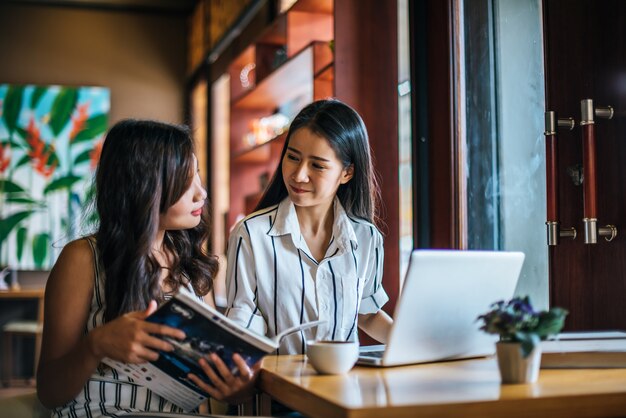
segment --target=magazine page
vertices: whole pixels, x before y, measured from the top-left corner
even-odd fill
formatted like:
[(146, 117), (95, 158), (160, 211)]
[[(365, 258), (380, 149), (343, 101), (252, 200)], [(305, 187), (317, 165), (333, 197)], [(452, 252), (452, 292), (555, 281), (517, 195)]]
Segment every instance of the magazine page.
[[(152, 322), (164, 324), (181, 329), (187, 333), (185, 326), (189, 326), (191, 322), (196, 325), (191, 328), (194, 333), (198, 327), (206, 330), (204, 336), (208, 339), (224, 340), (236, 343), (229, 347), (235, 347), (242, 345), (241, 349), (252, 346), (266, 353), (270, 353), (278, 349), (278, 342), (256, 333), (241, 326), (198, 299), (195, 295), (184, 289), (180, 290), (174, 297), (150, 316), (147, 320)], [(159, 313), (165, 305), (171, 304), (176, 301), (174, 308), (178, 315), (165, 316)], [(214, 337), (213, 332), (217, 333)]]
[(218, 355), (235, 376), (240, 372), (232, 359), (233, 354), (238, 353), (250, 367), (267, 354), (275, 351), (279, 345), (279, 339), (286, 334), (317, 325), (324, 321), (317, 321), (300, 325), (285, 331), (274, 339), (259, 335), (237, 324), (201, 301), (187, 290), (181, 290), (171, 299), (165, 303), (145, 320), (180, 329), (185, 332), (186, 338), (182, 341), (163, 336), (175, 349), (170, 352), (160, 351), (158, 360), (149, 363), (139, 364), (127, 364), (108, 359), (103, 360), (104, 363), (131, 377), (157, 394), (187, 410), (193, 409), (209, 396), (186, 376), (191, 372), (207, 383), (212, 384), (199, 365), (199, 361), (202, 357), (211, 364), (208, 354), (214, 353)]
[(543, 353), (558, 352), (604, 352), (608, 351), (621, 352), (626, 352), (626, 339), (576, 339), (565, 339), (563, 340), (549, 340), (541, 342), (541, 348)]
[(192, 372), (207, 383), (211, 384), (198, 362), (203, 357), (211, 364), (208, 355), (213, 352), (220, 357), (233, 374), (237, 375), (239, 371), (232, 359), (233, 353), (238, 353), (250, 367), (251, 367), (265, 355), (276, 348), (271, 340), (261, 336), (247, 335), (242, 328), (197, 299), (188, 292), (181, 292), (158, 308), (153, 314), (148, 317), (147, 321), (166, 325), (183, 330), (187, 336), (183, 341), (164, 337), (175, 349), (170, 352), (160, 351), (158, 360), (149, 363), (139, 364), (127, 364), (108, 359), (103, 360), (104, 363), (131, 377), (154, 392), (186, 410), (193, 409), (208, 396), (186, 376)]
[(548, 340), (593, 340), (616, 339), (626, 339), (626, 332), (617, 330), (612, 331), (586, 331), (566, 332), (560, 333), (552, 337)]
[(143, 386), (147, 387), (155, 393), (182, 408), (186, 411), (190, 411), (196, 408), (207, 399), (208, 395), (198, 387), (191, 381), (185, 378), (185, 382), (172, 379), (170, 375), (160, 369), (152, 363), (130, 364), (119, 362), (105, 357), (102, 362), (115, 369), (122, 374), (132, 378), (134, 382)]

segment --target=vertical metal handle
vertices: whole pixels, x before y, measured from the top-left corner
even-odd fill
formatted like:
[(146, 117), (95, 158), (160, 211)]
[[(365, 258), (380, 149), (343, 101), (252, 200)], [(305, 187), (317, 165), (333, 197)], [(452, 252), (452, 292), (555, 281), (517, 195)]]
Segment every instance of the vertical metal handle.
[(558, 127), (571, 129), (575, 126), (575, 122), (572, 118), (558, 119), (555, 111), (545, 111), (545, 130), (544, 134), (546, 138), (546, 191), (547, 219), (546, 223), (547, 229), (547, 243), (551, 246), (557, 245), (560, 237), (567, 237), (575, 239), (577, 231), (573, 228), (560, 228), (560, 224), (558, 219), (559, 209), (558, 168), (558, 162), (557, 157), (558, 153), (557, 130)]
[(583, 146), (583, 165), (584, 175), (583, 186), (584, 208), (583, 222), (584, 226), (584, 240), (585, 244), (596, 244), (598, 235), (604, 236), (607, 241), (611, 241), (617, 234), (617, 228), (611, 224), (601, 228), (597, 228), (597, 195), (596, 162), (596, 149), (595, 126), (594, 115), (610, 119), (614, 116), (612, 107), (599, 107), (594, 110), (593, 99), (583, 99), (581, 102), (581, 126)]
[(595, 125), (594, 118), (593, 103), (593, 99), (583, 99), (581, 102), (581, 119), (580, 123), (582, 132), (582, 146), (584, 177), (583, 188), (584, 209), (583, 213), (584, 235), (584, 242), (587, 244), (593, 244), (597, 243), (597, 207), (596, 184)]

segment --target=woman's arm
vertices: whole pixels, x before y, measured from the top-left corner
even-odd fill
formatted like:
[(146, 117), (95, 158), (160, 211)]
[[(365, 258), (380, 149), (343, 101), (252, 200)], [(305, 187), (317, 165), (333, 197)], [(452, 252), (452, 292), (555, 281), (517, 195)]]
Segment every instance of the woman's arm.
[(228, 257), (226, 277), (227, 303), (227, 310), (226, 314), (229, 318), (253, 331), (263, 335), (267, 334), (267, 325), (257, 306), (257, 276), (255, 259), (250, 240), (250, 236), (244, 224), (240, 223), (233, 230), (229, 239), (228, 250)]
[(393, 320), (386, 312), (381, 309), (377, 312), (372, 314), (359, 314), (358, 319), (358, 324), (359, 328), (366, 332), (369, 336), (384, 344), (388, 344), (388, 338)]
[(62, 252), (50, 275), (46, 286), (42, 348), (37, 377), (37, 391), (41, 402), (48, 407), (61, 406), (76, 396), (94, 371), (103, 357), (108, 357), (127, 362), (141, 362), (158, 358), (157, 350), (174, 350), (170, 344), (149, 334), (162, 334), (177, 338), (184, 338), (184, 333), (176, 329), (143, 321), (144, 318), (156, 309), (156, 303), (152, 302), (146, 311), (126, 314), (103, 326), (95, 328), (85, 336), (84, 331), (89, 313), (94, 284), (93, 256), (87, 240), (78, 240), (67, 245)]
[(386, 344), (393, 319), (385, 312), (380, 308), (388, 301), (388, 297), (382, 285), (384, 258), (384, 249), (382, 236), (378, 230), (374, 228), (371, 235), (372, 239), (369, 246), (369, 253), (367, 257), (368, 263), (365, 273), (365, 283), (358, 318), (358, 326), (369, 335), (378, 341)]
[(90, 342), (88, 338), (83, 338), (83, 331), (88, 317), (94, 281), (93, 261), (90, 247), (86, 240), (79, 240), (69, 244), (64, 248), (51, 272), (46, 285), (44, 312), (44, 326), (41, 353), (37, 376), (37, 390), (40, 401), (48, 407), (60, 406), (74, 397), (80, 390), (97, 366), (100, 360), (90, 349)]

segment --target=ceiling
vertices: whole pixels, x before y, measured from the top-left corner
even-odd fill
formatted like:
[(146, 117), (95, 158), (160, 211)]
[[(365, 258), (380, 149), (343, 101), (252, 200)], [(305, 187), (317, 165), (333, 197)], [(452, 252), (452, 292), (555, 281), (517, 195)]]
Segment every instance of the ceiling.
[(188, 14), (193, 10), (197, 0), (9, 0), (10, 3), (20, 4), (43, 5), (65, 7), (72, 7), (96, 9), (109, 10), (116, 10), (165, 13)]

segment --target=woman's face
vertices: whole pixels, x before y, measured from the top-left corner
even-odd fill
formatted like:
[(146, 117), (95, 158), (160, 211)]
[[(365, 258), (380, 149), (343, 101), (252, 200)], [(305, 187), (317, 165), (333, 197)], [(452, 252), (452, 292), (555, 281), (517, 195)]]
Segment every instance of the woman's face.
[(193, 159), (194, 172), (192, 180), (189, 187), (178, 200), (172, 206), (168, 208), (165, 214), (160, 215), (159, 225), (159, 229), (164, 230), (180, 230), (193, 228), (199, 224), (207, 195), (206, 190), (202, 187), (198, 171), (198, 163), (194, 154)]
[(296, 206), (305, 207), (312, 207), (320, 205), (330, 205), (335, 196), (339, 185), (347, 183), (353, 176), (353, 165), (345, 168), (333, 149), (325, 138), (314, 133), (307, 128), (300, 128), (291, 135), (289, 145), (282, 161), (282, 175), (291, 200)]

